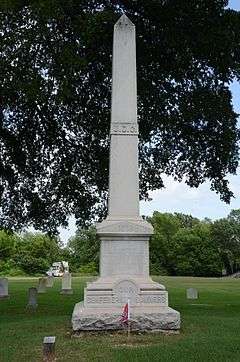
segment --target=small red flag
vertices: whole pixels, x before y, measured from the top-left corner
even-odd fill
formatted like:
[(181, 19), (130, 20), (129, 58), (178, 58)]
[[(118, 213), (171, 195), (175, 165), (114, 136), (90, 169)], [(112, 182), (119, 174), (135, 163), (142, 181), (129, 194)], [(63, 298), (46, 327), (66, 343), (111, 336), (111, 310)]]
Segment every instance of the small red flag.
[(123, 309), (123, 312), (121, 316), (121, 322), (125, 323), (129, 321), (130, 319), (130, 309), (129, 300), (125, 305)]

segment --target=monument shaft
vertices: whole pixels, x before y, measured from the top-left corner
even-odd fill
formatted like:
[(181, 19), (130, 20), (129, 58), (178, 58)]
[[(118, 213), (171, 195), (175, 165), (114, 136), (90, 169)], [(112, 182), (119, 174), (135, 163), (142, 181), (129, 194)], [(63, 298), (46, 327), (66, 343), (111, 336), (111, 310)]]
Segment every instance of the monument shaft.
[(115, 24), (114, 31), (113, 62), (112, 93), (111, 126), (110, 132), (111, 136), (110, 157), (109, 196), (109, 218), (115, 219), (124, 218), (135, 218), (139, 216), (139, 197), (138, 164), (138, 134), (137, 111), (137, 96), (136, 73), (136, 52), (135, 27), (125, 15)]

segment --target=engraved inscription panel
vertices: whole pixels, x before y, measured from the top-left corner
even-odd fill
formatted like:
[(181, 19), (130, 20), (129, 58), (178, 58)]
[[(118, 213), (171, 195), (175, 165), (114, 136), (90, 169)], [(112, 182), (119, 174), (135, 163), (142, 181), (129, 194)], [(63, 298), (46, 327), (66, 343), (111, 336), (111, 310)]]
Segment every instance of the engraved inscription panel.
[(102, 295), (104, 296), (87, 296), (86, 299), (87, 304), (111, 304), (112, 302), (112, 296), (106, 296)]
[(127, 303), (128, 299), (130, 300), (130, 304), (135, 305), (138, 303), (138, 288), (136, 284), (131, 281), (127, 280), (123, 280), (116, 285), (114, 289), (115, 299), (115, 303), (120, 303), (122, 304)]
[(141, 303), (148, 304), (156, 304), (167, 305), (167, 300), (165, 295), (161, 294), (162, 295), (142, 295), (141, 298)]
[(111, 125), (111, 134), (115, 134), (117, 135), (121, 134), (126, 135), (138, 135), (138, 125), (137, 123), (123, 122), (112, 122)]

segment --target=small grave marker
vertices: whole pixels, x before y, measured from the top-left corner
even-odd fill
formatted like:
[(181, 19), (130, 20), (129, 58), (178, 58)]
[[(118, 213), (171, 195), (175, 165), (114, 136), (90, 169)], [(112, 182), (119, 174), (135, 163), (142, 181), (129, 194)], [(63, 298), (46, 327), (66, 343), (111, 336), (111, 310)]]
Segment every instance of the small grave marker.
[(43, 278), (39, 278), (39, 282), (37, 290), (38, 290), (38, 294), (41, 294), (46, 293), (46, 289), (47, 279), (46, 277), (41, 277)]
[(197, 289), (193, 288), (188, 288), (187, 291), (187, 299), (198, 299), (198, 293)]
[(36, 288), (33, 287), (28, 289), (28, 301), (27, 308), (30, 308), (35, 310), (37, 307), (38, 306), (37, 301), (37, 292), (38, 294), (37, 288)]
[(8, 279), (6, 278), (0, 278), (0, 299), (4, 299), (9, 297), (8, 290)]
[(49, 288), (53, 287), (54, 281), (54, 277), (52, 276), (48, 276), (47, 278), (46, 287)]
[(63, 294), (73, 294), (73, 291), (71, 287), (71, 273), (67, 272), (65, 272), (62, 278), (62, 289), (60, 293)]
[(54, 361), (55, 361), (55, 343), (56, 337), (54, 336), (47, 336), (49, 337), (44, 337), (43, 344), (43, 361), (47, 362)]

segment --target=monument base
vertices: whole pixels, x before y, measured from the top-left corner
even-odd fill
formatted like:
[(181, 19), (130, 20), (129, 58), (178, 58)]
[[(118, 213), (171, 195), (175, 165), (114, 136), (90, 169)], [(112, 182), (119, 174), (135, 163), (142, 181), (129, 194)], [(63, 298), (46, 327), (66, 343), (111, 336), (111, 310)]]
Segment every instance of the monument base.
[(123, 279), (113, 278), (100, 278), (94, 282), (87, 284), (84, 293), (84, 301), (76, 304), (72, 316), (72, 325), (73, 331), (94, 331), (121, 330), (127, 327), (121, 323), (121, 317), (124, 306), (128, 300), (130, 303), (130, 310), (131, 330), (136, 331), (180, 330), (180, 313), (176, 311), (168, 306), (168, 293), (163, 285), (154, 282), (149, 278), (138, 278), (136, 277)]
[(109, 218), (97, 225), (97, 231), (101, 241), (100, 272), (100, 277), (95, 281), (88, 283), (84, 291), (84, 301), (77, 304), (74, 309), (72, 317), (72, 326), (74, 331), (96, 331), (119, 330), (127, 328), (120, 321), (124, 306), (129, 302), (130, 306), (130, 312), (131, 330), (139, 331), (180, 330), (180, 313), (174, 310), (168, 306), (168, 293), (164, 285), (154, 282), (149, 275), (149, 237), (153, 232), (152, 226), (147, 222), (141, 218), (116, 220)]
[[(122, 308), (118, 307), (104, 308), (89, 308), (84, 306), (83, 301), (75, 305), (72, 317), (72, 325), (73, 331), (95, 331), (118, 330), (126, 329), (126, 326), (120, 321), (122, 312)], [(136, 307), (131, 307), (131, 331), (155, 331), (180, 330), (180, 313), (169, 307), (149, 306), (151, 307), (134, 306)]]

